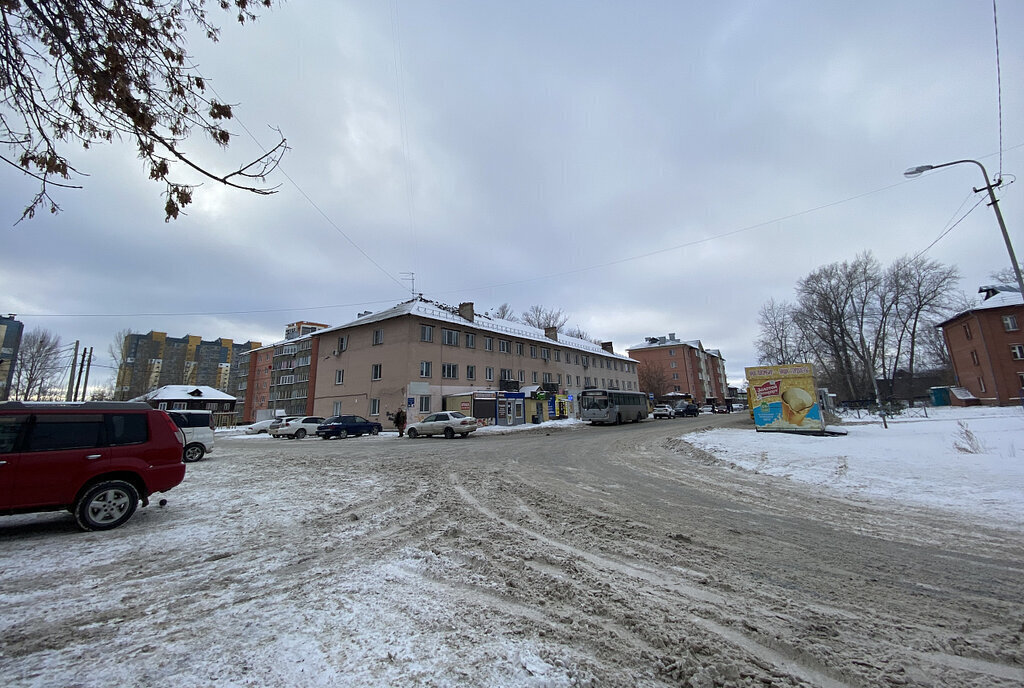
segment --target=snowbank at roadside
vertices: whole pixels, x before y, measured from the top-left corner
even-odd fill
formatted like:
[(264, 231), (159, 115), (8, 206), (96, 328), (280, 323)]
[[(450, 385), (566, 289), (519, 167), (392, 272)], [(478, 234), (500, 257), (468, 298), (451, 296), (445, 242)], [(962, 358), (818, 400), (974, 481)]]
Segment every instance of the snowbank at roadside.
[(684, 435), (682, 439), (710, 453), (722, 461), (740, 469), (821, 486), (849, 497), (892, 500), (905, 503), (942, 508), (992, 520), (1004, 526), (1024, 528), (1024, 410), (1018, 407), (928, 408), (926, 418), (921, 412), (889, 418), (887, 430), (877, 418), (845, 423), (846, 436), (826, 437), (753, 431), (746, 429), (718, 429)]

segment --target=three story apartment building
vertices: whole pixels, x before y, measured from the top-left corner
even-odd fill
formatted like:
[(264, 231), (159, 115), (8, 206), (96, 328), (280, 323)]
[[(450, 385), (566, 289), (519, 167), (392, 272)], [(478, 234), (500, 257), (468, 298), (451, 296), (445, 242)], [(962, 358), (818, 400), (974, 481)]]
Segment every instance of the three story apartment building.
[[(308, 335), (310, 363), (306, 402), (301, 412), (325, 416), (351, 413), (379, 419), (403, 407), (411, 422), (441, 409), (443, 397), (478, 391), (545, 390), (575, 398), (585, 386), (639, 390), (636, 362), (613, 351), (611, 341), (600, 344), (560, 335), (555, 328), (541, 329), (475, 312), (472, 302), (453, 307), (417, 297), (378, 313), (367, 313), (346, 324), (319, 330)], [(244, 418), (253, 419), (262, 406), (256, 394)], [(281, 385), (271, 382), (271, 392)], [(250, 365), (250, 379), (255, 375)]]

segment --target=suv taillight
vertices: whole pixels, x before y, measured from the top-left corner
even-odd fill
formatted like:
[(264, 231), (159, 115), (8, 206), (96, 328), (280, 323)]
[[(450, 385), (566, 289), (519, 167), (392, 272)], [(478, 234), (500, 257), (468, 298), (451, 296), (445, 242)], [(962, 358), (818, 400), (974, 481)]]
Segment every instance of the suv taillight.
[(184, 447), (184, 433), (174, 421), (166, 412), (162, 412), (161, 415), (166, 423), (172, 435), (177, 438), (180, 444)]

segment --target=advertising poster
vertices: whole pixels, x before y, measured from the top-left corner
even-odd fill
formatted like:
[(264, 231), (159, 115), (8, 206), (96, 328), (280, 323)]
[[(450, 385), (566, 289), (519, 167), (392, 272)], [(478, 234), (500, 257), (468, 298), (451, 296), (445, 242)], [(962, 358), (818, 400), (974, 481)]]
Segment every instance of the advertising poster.
[(748, 394), (757, 431), (776, 431), (817, 433), (824, 430), (824, 422), (816, 396), (813, 366), (808, 363), (783, 365), (750, 367), (745, 369), (748, 382)]

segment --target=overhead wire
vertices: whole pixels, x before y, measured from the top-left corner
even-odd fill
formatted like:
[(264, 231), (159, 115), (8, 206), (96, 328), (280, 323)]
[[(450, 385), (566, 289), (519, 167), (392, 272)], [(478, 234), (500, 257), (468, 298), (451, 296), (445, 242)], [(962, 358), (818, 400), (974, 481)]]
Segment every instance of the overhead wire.
[(996, 71), (997, 77), (997, 102), (998, 124), (999, 154), (999, 173), (997, 177), (1001, 179), (1003, 170), (1003, 133), (1002, 110), (1001, 75), (1001, 67), (997, 12), (997, 1), (993, 0), (992, 6), (993, 14), (995, 45)]
[(953, 214), (953, 215), (947, 223), (953, 222), (939, 234), (930, 244), (915, 255), (912, 260), (915, 260), (936, 245), (940, 240), (946, 236), (979, 206), (985, 200), (985, 196), (980, 196), (973, 206), (961, 217), (954, 222), (953, 220), (973, 194), (972, 191), (965, 199)]

